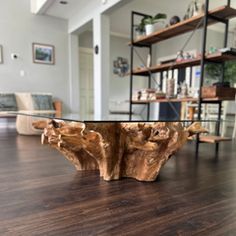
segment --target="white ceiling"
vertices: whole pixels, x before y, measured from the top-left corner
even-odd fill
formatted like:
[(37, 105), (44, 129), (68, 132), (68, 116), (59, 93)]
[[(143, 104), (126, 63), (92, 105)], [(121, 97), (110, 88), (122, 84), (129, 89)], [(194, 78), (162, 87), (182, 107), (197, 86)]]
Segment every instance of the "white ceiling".
[(82, 8), (86, 5), (87, 5), (88, 1), (92, 1), (90, 0), (65, 0), (69, 3), (65, 5), (58, 3), (62, 0), (54, 0), (52, 4), (48, 10), (47, 10), (46, 14), (52, 16), (61, 18), (65, 19), (69, 20), (68, 19), (76, 14), (77, 10), (77, 9)]
[[(188, 4), (192, 0), (180, 0), (176, 1), (170, 0), (133, 0), (133, 1), (110, 13), (111, 25), (111, 31), (121, 35), (129, 36), (130, 32), (131, 11), (136, 11), (149, 14), (154, 15), (160, 12), (166, 13), (168, 17), (168, 21), (172, 16), (177, 15), (182, 19), (187, 9)], [(47, 11), (46, 14), (52, 16), (58, 17), (69, 20), (68, 19), (76, 14), (77, 9), (86, 8), (89, 1), (102, 1), (100, 0), (67, 0), (68, 4), (67, 5), (63, 5), (58, 2), (61, 0), (54, 0), (54, 2)], [(226, 4), (227, 0), (211, 0), (210, 3), (210, 8), (212, 8)], [(236, 20), (232, 20), (230, 26), (231, 28), (235, 28)], [(236, 0), (231, 0), (231, 5), (236, 8)], [(223, 29), (223, 27), (214, 26), (214, 29), (217, 30)]]
[(178, 1), (178, 10), (177, 12), (176, 8), (172, 7), (173, 3), (173, 0), (134, 0), (134, 1), (124, 6), (111, 14), (111, 25), (112, 31), (118, 32), (124, 34), (129, 35), (130, 33), (131, 11), (135, 11), (152, 15), (155, 15), (160, 12), (167, 13), (169, 19), (172, 16), (177, 15), (181, 17), (183, 16), (186, 10), (186, 6), (189, 2), (189, 0), (182, 0)]

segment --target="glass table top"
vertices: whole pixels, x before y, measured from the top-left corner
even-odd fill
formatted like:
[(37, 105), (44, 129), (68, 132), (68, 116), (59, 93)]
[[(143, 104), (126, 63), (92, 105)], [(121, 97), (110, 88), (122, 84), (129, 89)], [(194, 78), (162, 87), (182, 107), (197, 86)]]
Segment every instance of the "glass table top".
[(71, 122), (100, 122), (152, 122), (219, 122), (219, 120), (215, 119), (208, 119), (200, 120), (196, 119), (192, 120), (189, 119), (183, 120), (176, 118), (177, 119), (170, 118), (172, 119), (165, 119), (147, 120), (140, 118), (140, 116), (134, 117), (136, 116), (132, 116), (132, 120), (129, 120), (129, 115), (117, 116), (111, 116), (106, 119), (94, 119), (93, 115), (82, 116), (78, 113), (63, 113), (61, 114), (53, 112), (45, 111), (22, 111), (18, 112), (9, 112), (9, 114), (18, 116), (19, 115), (28, 116), (45, 119), (54, 119), (66, 121)]

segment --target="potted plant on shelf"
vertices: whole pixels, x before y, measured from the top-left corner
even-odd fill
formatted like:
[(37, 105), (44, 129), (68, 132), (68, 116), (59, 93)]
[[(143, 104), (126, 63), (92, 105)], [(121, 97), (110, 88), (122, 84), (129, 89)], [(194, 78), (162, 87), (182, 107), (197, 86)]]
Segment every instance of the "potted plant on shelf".
[[(214, 82), (215, 82), (219, 81), (222, 75), (222, 67), (221, 67), (217, 64), (207, 64), (205, 70), (205, 77), (206, 77), (205, 81), (205, 85), (209, 86), (210, 85)], [(234, 61), (228, 61), (225, 63), (224, 80), (224, 81), (229, 82), (231, 86), (232, 87), (236, 87), (236, 62)]]
[(145, 17), (144, 19), (146, 35), (152, 34), (152, 33), (156, 31), (164, 28), (165, 27), (167, 15), (163, 13), (160, 13), (156, 14), (153, 18), (152, 16), (150, 17)]
[(134, 26), (136, 39), (138, 39), (143, 36), (145, 35), (145, 21), (144, 23), (145, 18), (143, 18), (140, 23), (140, 24)]

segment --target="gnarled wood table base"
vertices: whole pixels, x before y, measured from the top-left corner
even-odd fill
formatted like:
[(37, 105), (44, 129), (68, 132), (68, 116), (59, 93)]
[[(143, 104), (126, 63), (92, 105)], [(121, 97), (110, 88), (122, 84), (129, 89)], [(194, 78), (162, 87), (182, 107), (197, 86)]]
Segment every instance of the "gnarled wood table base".
[(86, 123), (73, 122), (67, 123), (63, 121), (50, 120), (46, 125), (39, 122), (34, 123), (34, 128), (46, 126), (42, 135), (42, 144), (48, 144), (61, 152), (68, 160), (74, 164), (77, 170), (91, 170), (100, 169), (100, 174), (106, 181), (119, 179), (123, 177), (130, 177), (142, 181), (154, 181), (158, 175), (161, 168), (173, 154), (183, 146), (189, 136), (206, 131), (197, 122), (185, 129), (180, 122), (157, 122), (153, 123), (113, 122), (102, 122)]

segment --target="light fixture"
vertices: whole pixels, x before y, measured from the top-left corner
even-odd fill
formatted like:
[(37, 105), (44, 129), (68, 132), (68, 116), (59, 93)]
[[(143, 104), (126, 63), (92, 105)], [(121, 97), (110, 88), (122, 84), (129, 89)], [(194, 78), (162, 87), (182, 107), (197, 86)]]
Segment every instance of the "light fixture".
[(68, 4), (68, 1), (63, 1), (63, 0), (59, 2), (60, 4), (64, 5)]

